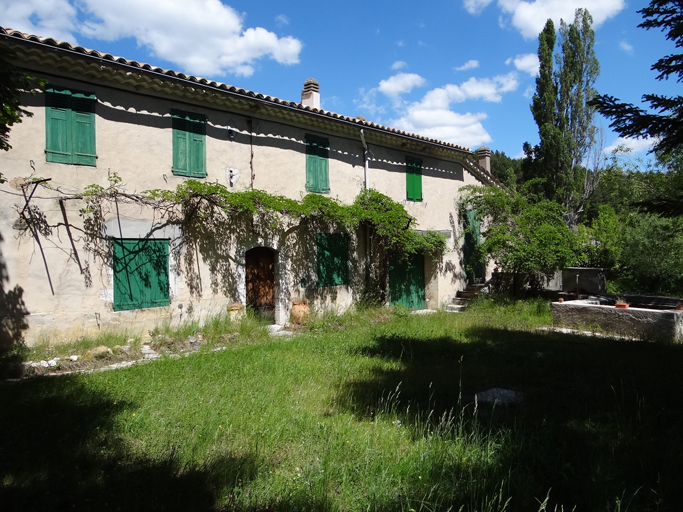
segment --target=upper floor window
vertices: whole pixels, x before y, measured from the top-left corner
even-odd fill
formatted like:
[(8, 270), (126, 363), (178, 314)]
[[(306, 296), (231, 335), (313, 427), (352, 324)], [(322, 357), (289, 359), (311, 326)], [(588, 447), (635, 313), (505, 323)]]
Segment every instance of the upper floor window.
[(79, 92), (59, 87), (51, 87), (46, 90), (46, 161), (51, 162), (95, 166), (96, 162), (95, 137), (95, 108), (96, 100), (94, 94)]
[(406, 159), (406, 179), (407, 201), (422, 201), (422, 177), (421, 160), (408, 156)]
[(329, 149), (329, 139), (322, 137), (306, 134), (306, 190), (311, 192), (326, 193), (330, 192), (328, 171)]
[(173, 141), (173, 174), (191, 177), (206, 177), (206, 155), (205, 151), (206, 125), (206, 118), (202, 115), (173, 110), (172, 115)]

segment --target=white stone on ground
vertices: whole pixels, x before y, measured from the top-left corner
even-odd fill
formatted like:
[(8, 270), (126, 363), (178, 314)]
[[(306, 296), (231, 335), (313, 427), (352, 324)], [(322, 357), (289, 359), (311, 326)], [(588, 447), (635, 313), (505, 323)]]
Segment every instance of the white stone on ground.
[(141, 346), (141, 350), (144, 359), (156, 359), (160, 357), (160, 354), (157, 353), (147, 345), (146, 344)]
[(285, 336), (290, 336), (294, 335), (294, 333), (290, 331), (287, 331), (281, 330), (279, 331), (270, 333), (274, 336), (278, 336), (281, 337)]
[(500, 388), (494, 388), (478, 393), (475, 396), (477, 401), (481, 403), (488, 403), (505, 405), (517, 403), (523, 400), (522, 394), (512, 390)]

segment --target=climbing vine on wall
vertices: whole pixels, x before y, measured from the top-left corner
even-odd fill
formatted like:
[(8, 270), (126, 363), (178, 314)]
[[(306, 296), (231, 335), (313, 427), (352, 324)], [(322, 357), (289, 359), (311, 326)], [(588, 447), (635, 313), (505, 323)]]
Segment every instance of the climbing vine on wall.
[[(108, 186), (92, 185), (85, 187), (82, 193), (61, 196), (63, 200), (81, 200), (83, 205), (79, 212), (83, 223), (81, 228), (71, 225), (71, 229), (79, 232), (85, 249), (106, 264), (111, 264), (111, 245), (108, 240), (117, 233), (106, 233), (105, 220), (119, 215), (121, 205), (136, 205), (152, 213), (152, 227), (146, 236), (170, 226), (180, 227), (180, 237), (172, 244), (177, 256), (184, 254), (186, 269), (197, 263), (197, 246), (202, 253), (209, 239), (227, 240), (231, 237), (257, 232), (265, 236), (284, 237), (305, 226), (319, 230), (355, 232), (359, 227), (364, 228), (370, 248), (371, 261), (366, 278), (369, 290), (381, 290), (377, 299), (383, 299), (386, 286), (386, 271), (390, 260), (416, 253), (428, 253), (436, 257), (446, 249), (446, 237), (438, 232), (417, 232), (415, 218), (409, 215), (401, 204), (374, 190), (363, 190), (352, 204), (347, 205), (325, 195), (309, 194), (297, 200), (259, 190), (232, 192), (224, 185), (193, 180), (184, 181), (173, 190), (154, 189), (138, 193), (127, 193), (119, 176), (111, 172)], [(67, 220), (50, 226), (45, 216), (34, 215), (42, 225), (33, 227), (42, 233), (67, 224)], [(194, 293), (201, 293), (201, 284), (196, 288), (189, 286)], [(217, 270), (209, 264), (212, 274)], [(91, 278), (86, 271), (86, 283)]]

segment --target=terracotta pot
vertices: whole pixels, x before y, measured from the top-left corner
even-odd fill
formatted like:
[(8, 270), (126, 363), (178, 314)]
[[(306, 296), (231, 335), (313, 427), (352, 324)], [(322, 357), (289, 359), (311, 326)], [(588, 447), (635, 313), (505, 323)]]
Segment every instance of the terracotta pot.
[(240, 318), (244, 314), (245, 310), (245, 306), (240, 303), (232, 303), (228, 308), (229, 315), (231, 320), (236, 320)]
[(615, 307), (619, 309), (625, 309), (629, 308), (629, 305), (627, 304), (616, 304)]
[(559, 303), (563, 303), (564, 302), (564, 298), (559, 298), (558, 301)]
[(677, 308), (678, 311), (682, 311), (683, 309), (683, 305), (678, 305)]
[(293, 303), (290, 317), (291, 323), (296, 324), (301, 324), (304, 318), (310, 314), (310, 310), (307, 301), (299, 301)]

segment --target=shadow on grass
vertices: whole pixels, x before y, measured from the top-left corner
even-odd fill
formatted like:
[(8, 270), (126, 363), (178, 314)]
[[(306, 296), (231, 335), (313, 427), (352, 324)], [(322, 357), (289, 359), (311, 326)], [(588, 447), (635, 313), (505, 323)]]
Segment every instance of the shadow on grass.
[(201, 467), (184, 467), (178, 462), (177, 449), (170, 449), (166, 456), (151, 460), (135, 455), (113, 435), (115, 416), (125, 409), (133, 410), (133, 403), (113, 402), (110, 398), (85, 387), (76, 378), (62, 377), (0, 384), (0, 502), (2, 511), (111, 510), (133, 511), (168, 510), (187, 511), (215, 510), (218, 502), (229, 505), (231, 492), (255, 478), (260, 464), (257, 456), (252, 454), (236, 457), (225, 457)]
[[(505, 433), (505, 454), (484, 477), (509, 481), (509, 494), (512, 498), (509, 510), (535, 510), (551, 489), (547, 511), (563, 505), (565, 510), (617, 510), (616, 499), (623, 497), (626, 504), (634, 495), (630, 510), (682, 510), (683, 502), (680, 484), (683, 479), (683, 393), (683, 347), (633, 343), (553, 333), (534, 333), (485, 328), (470, 328), (457, 337), (424, 339), (393, 337), (379, 337), (360, 350), (363, 355), (402, 362), (401, 370), (376, 369), (369, 379), (350, 382), (341, 390), (338, 400), (360, 418), (371, 418), (379, 411), (393, 411), (419, 435), (432, 429), (418, 423), (433, 423), (452, 410), (469, 428), (485, 429), (491, 437)], [(495, 387), (512, 389), (524, 394), (524, 401), (518, 405), (490, 407), (480, 404), (474, 418), (474, 394)], [(444, 485), (442, 478), (430, 484)]]

